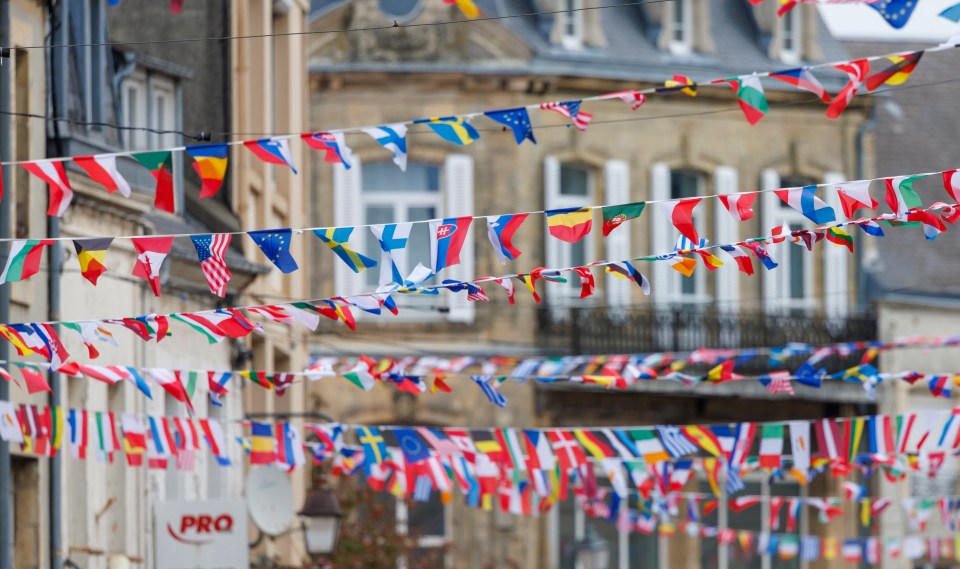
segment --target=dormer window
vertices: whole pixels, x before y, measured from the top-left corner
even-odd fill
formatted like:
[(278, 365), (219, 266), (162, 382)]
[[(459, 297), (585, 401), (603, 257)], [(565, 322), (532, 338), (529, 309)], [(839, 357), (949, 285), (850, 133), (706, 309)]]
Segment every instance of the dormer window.
[(670, 41), (669, 45), (670, 51), (676, 54), (689, 54), (692, 50), (692, 37), (693, 33), (692, 24), (692, 0), (675, 0), (671, 2), (670, 37)]
[(583, 21), (582, 0), (564, 0), (564, 8), (565, 12), (562, 15), (562, 44), (565, 49), (580, 49), (583, 45), (583, 31), (584, 25)]
[(781, 27), (780, 57), (783, 62), (790, 64), (796, 64), (800, 62), (801, 58), (801, 20), (797, 9), (788, 12), (780, 19)]

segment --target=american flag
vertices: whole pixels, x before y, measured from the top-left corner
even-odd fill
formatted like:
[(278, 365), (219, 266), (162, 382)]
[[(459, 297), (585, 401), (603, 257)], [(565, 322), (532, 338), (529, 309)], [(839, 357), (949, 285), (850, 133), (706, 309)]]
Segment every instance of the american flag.
[(191, 237), (197, 252), (200, 265), (212, 293), (220, 297), (225, 297), (226, 287), (231, 275), (224, 258), (232, 237), (231, 234), (196, 235)]
[(416, 430), (437, 452), (438, 456), (457, 456), (461, 454), (459, 447), (455, 443), (440, 432), (426, 427), (417, 427)]
[(794, 389), (790, 377), (790, 373), (786, 371), (778, 371), (763, 375), (759, 379), (760, 383), (764, 385), (771, 394), (785, 393), (792, 396), (795, 395)]
[(593, 117), (592, 114), (580, 110), (582, 101), (576, 100), (577, 101), (553, 102), (542, 103), (539, 107), (543, 110), (552, 110), (570, 119), (574, 127), (581, 131), (585, 131)]

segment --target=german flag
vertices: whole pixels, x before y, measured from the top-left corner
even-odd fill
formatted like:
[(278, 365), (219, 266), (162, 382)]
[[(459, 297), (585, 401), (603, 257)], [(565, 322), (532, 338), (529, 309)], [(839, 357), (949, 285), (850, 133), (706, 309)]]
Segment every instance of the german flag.
[(113, 238), (99, 238), (95, 239), (77, 239), (73, 240), (80, 266), (82, 276), (95, 286), (100, 275), (107, 271), (105, 264), (105, 256), (108, 249), (112, 242)]
[(924, 52), (921, 51), (911, 53), (902, 55), (893, 55), (885, 58), (892, 63), (880, 71), (869, 76), (866, 81), (868, 91), (873, 91), (883, 85), (887, 85), (896, 86), (905, 83), (918, 64)]

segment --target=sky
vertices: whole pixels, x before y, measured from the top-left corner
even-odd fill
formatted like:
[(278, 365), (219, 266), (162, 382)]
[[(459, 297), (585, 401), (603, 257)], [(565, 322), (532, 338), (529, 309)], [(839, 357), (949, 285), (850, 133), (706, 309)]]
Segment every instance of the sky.
[(894, 29), (887, 24), (874, 9), (862, 4), (842, 4), (820, 5), (820, 12), (834, 36), (844, 40), (920, 41), (941, 42), (960, 32), (960, 25), (938, 16), (939, 12), (948, 7), (957, 4), (960, 0), (921, 0), (907, 25), (899, 30)]

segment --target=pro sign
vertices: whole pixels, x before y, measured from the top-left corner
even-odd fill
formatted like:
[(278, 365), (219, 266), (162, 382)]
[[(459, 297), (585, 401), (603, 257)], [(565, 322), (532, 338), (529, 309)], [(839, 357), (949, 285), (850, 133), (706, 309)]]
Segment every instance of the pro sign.
[(246, 509), (242, 501), (173, 501), (161, 502), (157, 508), (155, 533), (156, 537), (157, 569), (249, 569), (247, 517)]

